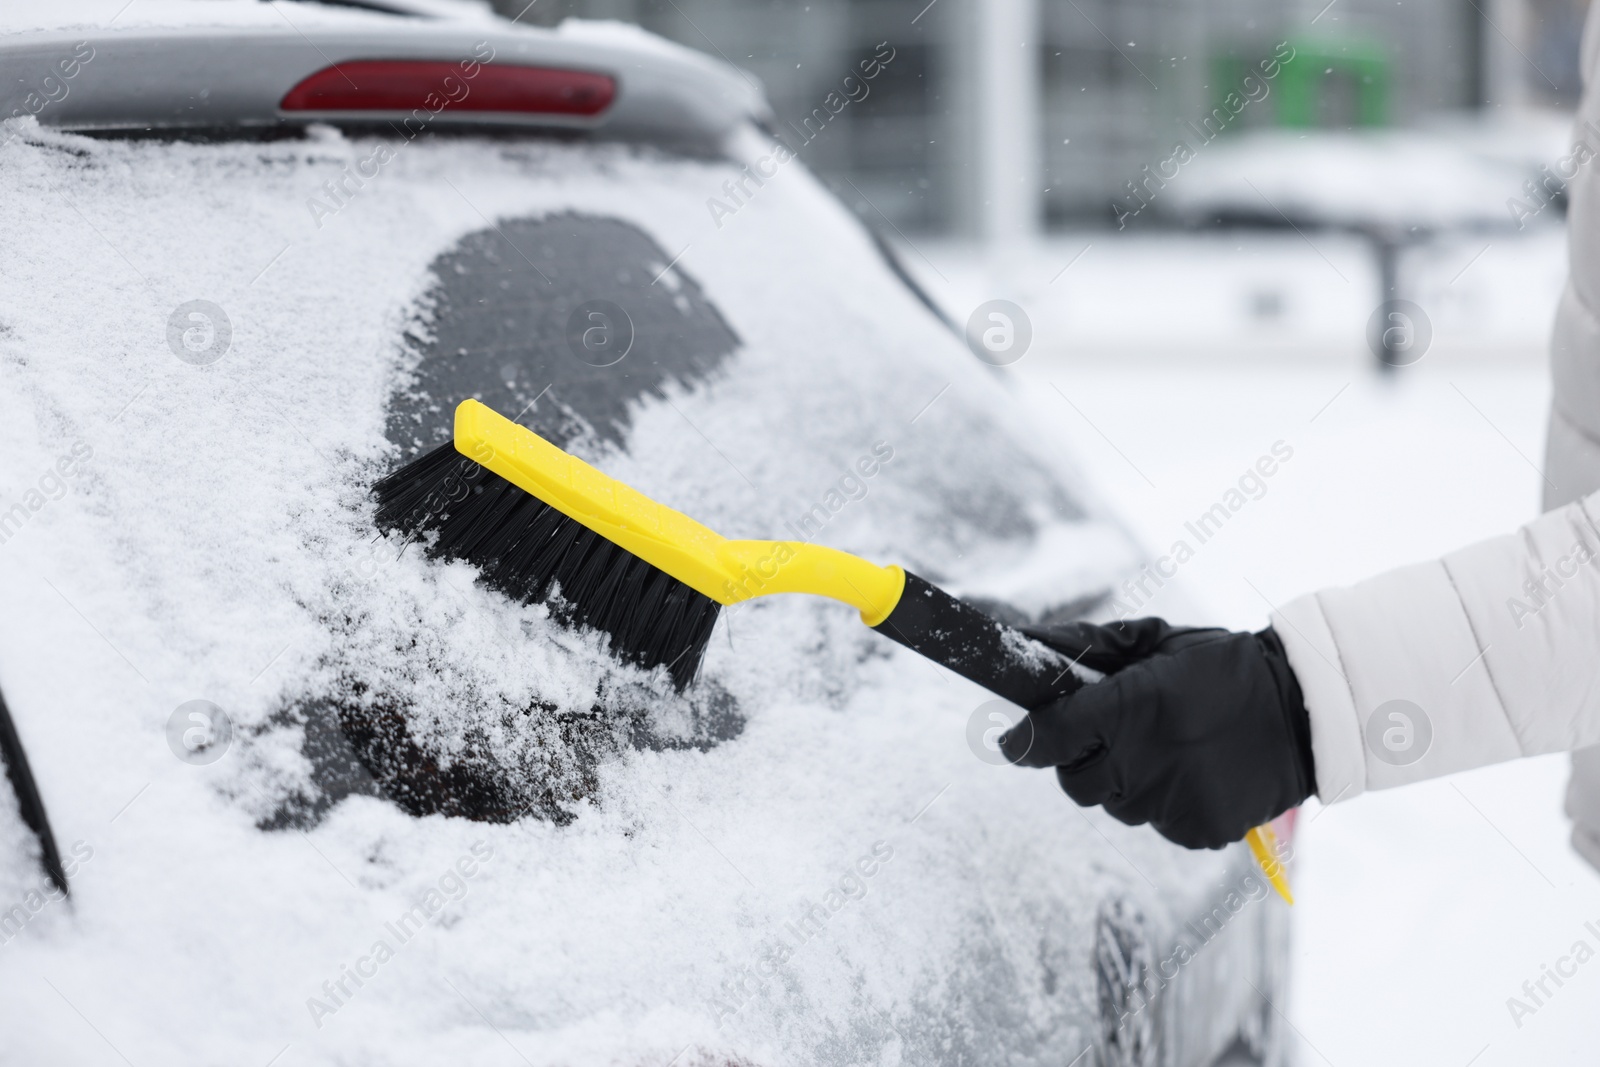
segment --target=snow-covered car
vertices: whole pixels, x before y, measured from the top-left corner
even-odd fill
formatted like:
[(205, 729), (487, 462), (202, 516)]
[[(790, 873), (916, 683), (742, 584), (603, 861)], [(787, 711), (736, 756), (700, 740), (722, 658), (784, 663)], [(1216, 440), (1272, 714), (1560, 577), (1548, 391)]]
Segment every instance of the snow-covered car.
[(998, 766), (989, 695), (876, 636), (841, 605), (788, 596), (725, 611), (700, 677), (686, 690), (609, 657), (604, 640), (482, 586), (468, 564), (438, 562), (373, 528), (372, 483), (447, 433), (454, 404), (472, 396), (729, 536), (812, 539), (904, 565), (1003, 611), (1036, 619), (1090, 611), (1142, 556), (988, 366), (919, 297), (876, 240), (770, 133), (761, 93), (739, 72), (621, 25), (422, 20), (306, 3), (117, 2), (6, 10), (0, 44), (0, 555), (0, 743), (13, 789), (0, 791), (0, 1062), (186, 1064), (1209, 1064), (1233, 1047), (1277, 1063), (1287, 915), (1241, 849), (1192, 854), (1064, 800), (1052, 776)]

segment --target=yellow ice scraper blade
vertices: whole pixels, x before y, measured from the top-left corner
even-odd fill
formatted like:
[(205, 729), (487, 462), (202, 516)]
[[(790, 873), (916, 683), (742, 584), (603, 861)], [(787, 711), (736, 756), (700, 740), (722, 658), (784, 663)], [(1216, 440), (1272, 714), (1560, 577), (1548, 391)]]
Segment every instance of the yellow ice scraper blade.
[(1288, 904), (1292, 906), (1294, 901), (1286, 875), (1285, 868), (1277, 856), (1275, 848), (1276, 836), (1270, 824), (1264, 824), (1250, 830), (1246, 836), (1246, 840), (1258, 864), (1279, 896)]
[(454, 445), (461, 454), (494, 472), (562, 513), (720, 604), (730, 605), (758, 596), (780, 593), (803, 593), (827, 597), (856, 607), (869, 627), (880, 624), (898, 604), (906, 578), (900, 566), (881, 566), (829, 547), (800, 542), (729, 540), (705, 526), (610, 477), (479, 402), (468, 399), (455, 412)]

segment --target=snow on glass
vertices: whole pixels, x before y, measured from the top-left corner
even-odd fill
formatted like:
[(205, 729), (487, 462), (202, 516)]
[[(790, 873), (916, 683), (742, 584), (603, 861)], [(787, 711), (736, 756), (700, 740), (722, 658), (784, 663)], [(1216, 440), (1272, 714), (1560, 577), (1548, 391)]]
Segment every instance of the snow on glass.
[[(1026, 605), (1093, 595), (1137, 555), (1115, 526), (1083, 511), (1062, 462), (1030, 452), (1003, 385), (896, 281), (866, 233), (806, 172), (788, 167), (718, 230), (702, 206), (738, 168), (615, 147), (422, 138), (396, 151), (370, 189), (318, 228), (304, 201), (378, 145), (335, 135), (252, 143), (121, 141), (51, 133), (24, 119), (0, 173), (0, 276), (16, 294), (0, 321), (0, 450), (9, 494), (85, 442), (70, 488), (0, 548), (0, 597), (30, 608), (0, 618), (0, 668), (63, 837), (95, 849), (74, 889), (74, 920), (9, 942), (0, 976), (0, 1026), (24, 1058), (59, 1061), (71, 1018), (32, 977), (44, 968), (74, 990), (104, 982), (96, 1021), (142, 1062), (267, 1061), (290, 1042), (299, 1063), (477, 1061), (513, 1043), (530, 1063), (665, 1062), (687, 1048), (774, 1065), (933, 1060), (958, 1048), (970, 1062), (1052, 1062), (1086, 1043), (1095, 1013), (1090, 953), (1096, 900), (1128, 893), (1157, 921), (1222, 877), (1224, 857), (1181, 853), (1152, 834), (1072, 813), (1050, 776), (982, 766), (965, 750), (963, 724), (986, 695), (882, 641), (845, 607), (794, 597), (750, 602), (720, 623), (704, 672), (736, 703), (743, 731), (714, 747), (610, 747), (564, 792), (563, 819), (412, 818), (384, 796), (352, 795), (299, 830), (262, 831), (256, 823), (311, 787), (300, 706), (321, 698), (395, 704), (441, 768), (471, 755), (558, 779), (575, 760), (561, 727), (629, 693), (669, 736), (690, 712), (661, 678), (617, 666), (601, 640), (480, 587), (470, 566), (437, 564), (373, 533), (367, 486), (393, 462), (384, 409), (432, 327), (430, 264), (449, 246), (502, 220), (573, 211), (625, 220), (649, 233), (725, 314), (744, 347), (714, 378), (637, 404), (626, 450), (579, 438), (575, 451), (731, 537), (779, 537), (881, 442), (894, 458), (820, 532), (827, 542)], [(870, 883), (735, 1008), (724, 985), (866, 856), (878, 859)], [(162, 734), (173, 708), (196, 697), (215, 701), (233, 721), (234, 749), (205, 768), (175, 762)], [(173, 307), (213, 300), (233, 323), (229, 352), (203, 368), (172, 357), (163, 330)], [(440, 903), (379, 968), (372, 948), (393, 921), (444, 886)], [(467, 854), (479, 860), (458, 894), (440, 880)]]

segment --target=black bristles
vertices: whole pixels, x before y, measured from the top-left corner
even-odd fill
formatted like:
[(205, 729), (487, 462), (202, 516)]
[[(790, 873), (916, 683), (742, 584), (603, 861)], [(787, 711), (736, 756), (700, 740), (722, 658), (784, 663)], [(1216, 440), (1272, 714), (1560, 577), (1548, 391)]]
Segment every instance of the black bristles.
[(377, 528), (420, 540), (430, 531), (437, 535), (425, 550), (430, 557), (462, 560), (477, 566), (487, 584), (522, 602), (544, 601), (558, 591), (566, 621), (608, 632), (614, 653), (647, 669), (664, 665), (679, 689), (687, 687), (697, 675), (721, 605), (569, 517), (457, 451), (448, 442), (387, 475), (374, 486)]

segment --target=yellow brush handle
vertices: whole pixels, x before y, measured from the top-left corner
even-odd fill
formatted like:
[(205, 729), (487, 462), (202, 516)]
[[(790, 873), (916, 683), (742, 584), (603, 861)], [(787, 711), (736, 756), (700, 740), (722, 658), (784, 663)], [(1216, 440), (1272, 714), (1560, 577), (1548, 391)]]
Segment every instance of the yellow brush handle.
[(572, 519), (724, 606), (775, 593), (803, 593), (827, 597), (857, 607), (867, 625), (876, 626), (891, 614), (905, 587), (905, 574), (898, 566), (881, 566), (839, 550), (804, 542), (729, 540), (704, 525), (609, 476), (479, 402), (468, 399), (457, 405), (453, 439), (457, 450)]
[[(572, 519), (724, 606), (775, 593), (803, 593), (823, 596), (856, 606), (868, 626), (878, 627), (896, 610), (906, 586), (906, 573), (898, 566), (881, 566), (839, 550), (803, 542), (728, 540), (704, 525), (609, 476), (479, 402), (464, 400), (455, 411), (454, 444), (457, 450)], [(1275, 840), (1269, 825), (1251, 830), (1246, 838), (1266, 876), (1285, 901), (1293, 902), (1283, 870), (1268, 842)], [(983, 624), (992, 630), (996, 624), (986, 618)]]
[(1294, 900), (1283, 865), (1276, 856), (1276, 835), (1269, 823), (1249, 830), (1245, 838), (1260, 868), (1280, 897), (1292, 907)]

